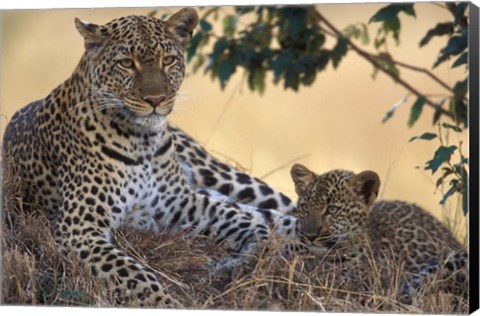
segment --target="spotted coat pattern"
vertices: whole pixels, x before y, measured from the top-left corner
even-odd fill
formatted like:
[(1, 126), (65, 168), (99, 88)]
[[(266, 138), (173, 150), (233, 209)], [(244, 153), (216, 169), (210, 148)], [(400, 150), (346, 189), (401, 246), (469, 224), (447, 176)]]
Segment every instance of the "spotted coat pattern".
[[(452, 234), (450, 230), (425, 210), (414, 204), (401, 201), (374, 201), (377, 196), (380, 183), (378, 175), (370, 170), (355, 175), (352, 171), (335, 170), (318, 175), (298, 163), (292, 167), (291, 173), (298, 193), (299, 229), (306, 244), (310, 250), (320, 256), (328, 256), (343, 260), (355, 257), (357, 261), (373, 257), (380, 261), (379, 266), (384, 268), (393, 262), (403, 266), (403, 281), (399, 290), (401, 297), (406, 301), (411, 301), (416, 290), (430, 278), (434, 276), (442, 281), (441, 288), (457, 295), (467, 296), (468, 290), (468, 253)], [(357, 276), (362, 274), (355, 271)]]
[(121, 17), (103, 25), (97, 25), (76, 19), (75, 24), (85, 43), (85, 52), (73, 74), (45, 98), (25, 106), (13, 116), (6, 129), (3, 146), (4, 161), (12, 161), (14, 169), (22, 179), (22, 195), (25, 202), (41, 207), (55, 224), (55, 238), (61, 249), (72, 252), (100, 278), (107, 280), (112, 288), (136, 298), (141, 305), (180, 306), (179, 302), (167, 294), (153, 271), (125, 254), (116, 247), (111, 237), (111, 230), (127, 224), (142, 230), (174, 232), (188, 228), (192, 234), (203, 234), (211, 237), (237, 253), (253, 251), (259, 241), (267, 239), (275, 224), (281, 234), (290, 234), (295, 226), (295, 219), (287, 214), (296, 208), (289, 199), (263, 182), (229, 166), (210, 156), (201, 146), (179, 129), (171, 126), (164, 119), (171, 112), (185, 72), (184, 48), (199, 19), (194, 9), (182, 9), (165, 21), (152, 17), (138, 16)]

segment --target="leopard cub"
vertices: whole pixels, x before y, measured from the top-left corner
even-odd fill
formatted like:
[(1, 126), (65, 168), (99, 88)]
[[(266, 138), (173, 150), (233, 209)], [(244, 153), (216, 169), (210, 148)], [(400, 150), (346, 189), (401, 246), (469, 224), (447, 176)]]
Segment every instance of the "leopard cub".
[(311, 251), (320, 257), (327, 258), (324, 262), (332, 261), (353, 262), (361, 263), (345, 272), (352, 279), (363, 282), (362, 277), (370, 271), (361, 271), (362, 267), (369, 267), (366, 261), (372, 258), (383, 271), (391, 269), (393, 264), (398, 267), (400, 279), (398, 291), (402, 299), (408, 301), (412, 300), (414, 291), (418, 291), (429, 280), (436, 280), (441, 290), (465, 297), (468, 293), (468, 252), (446, 227), (425, 210), (414, 204), (401, 201), (376, 201), (380, 184), (379, 176), (374, 171), (365, 171), (358, 174), (343, 170), (334, 170), (318, 175), (302, 165), (296, 163), (290, 171), (298, 195), (299, 227), (303, 241)]

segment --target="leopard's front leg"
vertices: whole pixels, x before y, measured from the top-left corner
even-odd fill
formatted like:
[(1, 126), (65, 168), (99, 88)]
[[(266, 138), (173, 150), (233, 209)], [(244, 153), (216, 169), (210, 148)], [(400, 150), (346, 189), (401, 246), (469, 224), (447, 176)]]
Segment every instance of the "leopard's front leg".
[[(265, 217), (262, 213), (254, 211), (247, 212), (231, 204), (218, 201), (208, 196), (190, 191), (190, 192), (174, 196), (177, 203), (170, 204), (168, 208), (159, 208), (158, 213), (154, 216), (158, 221), (158, 225), (163, 228), (167, 226), (172, 233), (181, 230), (189, 230), (191, 235), (201, 235), (208, 236), (226, 248), (233, 251), (235, 258), (226, 260), (222, 263), (222, 267), (234, 268), (240, 264), (248, 262), (255, 257), (260, 244), (270, 238), (271, 234), (283, 235), (277, 224), (283, 228), (283, 232), (288, 231), (293, 233), (295, 228), (296, 220), (290, 216), (277, 213), (275, 218)], [(165, 195), (164, 199), (168, 201), (169, 197)], [(284, 233), (283, 237), (291, 237)]]
[(102, 202), (103, 198), (93, 197), (85, 197), (84, 192), (91, 188), (78, 185), (80, 181), (65, 183), (62, 187), (62, 209), (58, 217), (55, 235), (56, 240), (62, 248), (73, 252), (82, 263), (91, 269), (94, 275), (108, 282), (109, 286), (114, 290), (126, 291), (131, 297), (142, 305), (175, 308), (181, 307), (180, 303), (164, 292), (163, 287), (158, 280), (153, 271), (125, 254), (112, 243), (110, 231), (112, 220), (111, 208), (106, 202)]
[(171, 232), (188, 229), (192, 235), (196, 235), (201, 234), (210, 237), (220, 243), (225, 244), (225, 247), (241, 254), (246, 248), (261, 241), (268, 239), (270, 234), (270, 230), (264, 221), (258, 216), (253, 216), (230, 204), (217, 201), (207, 196), (194, 192), (189, 192), (175, 196), (177, 203), (171, 204), (168, 209), (161, 208), (155, 216), (158, 220), (158, 226), (163, 227), (168, 226)]

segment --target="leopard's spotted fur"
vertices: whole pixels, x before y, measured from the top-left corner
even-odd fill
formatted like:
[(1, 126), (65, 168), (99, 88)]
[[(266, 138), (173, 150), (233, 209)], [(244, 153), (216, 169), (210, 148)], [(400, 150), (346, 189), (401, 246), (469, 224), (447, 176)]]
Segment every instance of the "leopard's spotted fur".
[(441, 289), (466, 297), (468, 293), (468, 254), (464, 247), (459, 243), (450, 230), (425, 210), (414, 204), (401, 201), (381, 201), (375, 202), (380, 184), (379, 176), (374, 171), (365, 171), (358, 174), (343, 170), (335, 170), (318, 175), (302, 165), (296, 164), (290, 170), (298, 195), (299, 229), (308, 248), (319, 256), (324, 256), (330, 260), (342, 261), (347, 270), (346, 274), (360, 282), (363, 274), (370, 274), (361, 270), (362, 265), (371, 269), (371, 264), (367, 261), (373, 258), (380, 270), (386, 271), (394, 265), (400, 270), (401, 281), (399, 285), (399, 293), (402, 300), (411, 302), (414, 291), (418, 290), (428, 279), (437, 278)]
[(25, 106), (13, 116), (6, 129), (3, 146), (4, 161), (12, 161), (14, 170), (22, 178), (23, 200), (44, 210), (55, 224), (55, 238), (62, 249), (72, 252), (100, 278), (108, 280), (113, 289), (130, 294), (143, 305), (179, 306), (178, 302), (166, 293), (153, 271), (125, 254), (117, 248), (111, 238), (111, 230), (123, 225), (130, 225), (142, 230), (174, 232), (181, 229), (190, 229), (193, 234), (205, 234), (225, 244), (239, 254), (254, 249), (258, 241), (265, 240), (271, 230), (268, 224), (277, 223), (282, 234), (290, 234), (295, 226), (295, 219), (285, 214), (294, 209), (294, 204), (285, 196), (260, 181), (213, 158), (196, 142), (180, 130), (167, 124), (164, 118), (171, 112), (185, 72), (184, 49), (198, 21), (197, 13), (192, 9), (182, 9), (165, 21), (153, 17), (139, 16), (120, 17), (104, 25), (97, 25), (76, 19), (75, 24), (85, 43), (85, 52), (73, 74), (45, 98)]

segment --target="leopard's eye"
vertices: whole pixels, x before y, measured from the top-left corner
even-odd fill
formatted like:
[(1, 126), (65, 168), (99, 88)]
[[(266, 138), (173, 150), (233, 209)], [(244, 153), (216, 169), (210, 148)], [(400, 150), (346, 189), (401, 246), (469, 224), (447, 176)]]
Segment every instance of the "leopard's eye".
[(162, 58), (162, 62), (164, 66), (167, 66), (173, 64), (175, 61), (175, 57), (171, 56), (166, 56)]
[(326, 209), (327, 214), (331, 214), (332, 215), (336, 213), (337, 213), (340, 208), (338, 206), (334, 205), (328, 205)]
[(307, 212), (308, 210), (308, 206), (307, 202), (303, 201), (299, 201), (298, 205), (297, 206), (298, 209), (303, 212)]
[(127, 69), (131, 69), (135, 67), (133, 60), (126, 58), (121, 60), (117, 63), (122, 67)]

